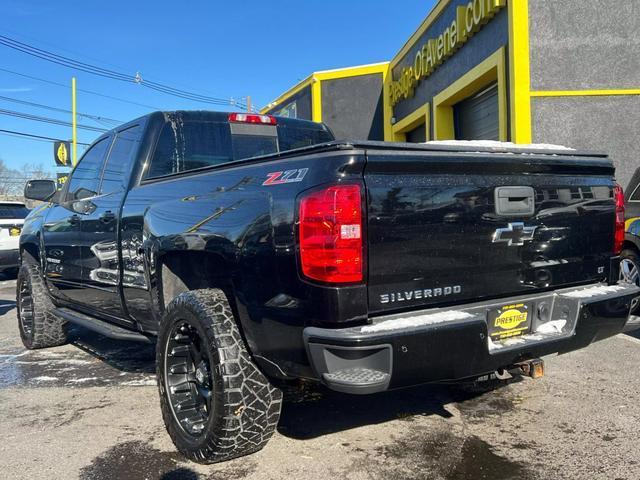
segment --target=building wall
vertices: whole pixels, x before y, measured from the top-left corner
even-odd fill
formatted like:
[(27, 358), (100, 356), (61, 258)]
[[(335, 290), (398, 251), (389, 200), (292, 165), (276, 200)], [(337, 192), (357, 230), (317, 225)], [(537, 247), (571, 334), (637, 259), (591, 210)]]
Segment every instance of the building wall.
[(599, 0), (529, 0), (529, 7), (532, 108), (532, 131), (534, 141), (557, 143), (580, 149), (593, 149), (609, 153), (616, 164), (618, 181), (625, 188), (634, 170), (640, 166), (640, 88), (640, 0), (617, 0), (610, 3)]
[(382, 97), (383, 77), (381, 73), (326, 80), (321, 82), (322, 119), (333, 132), (337, 139), (370, 140), (384, 140)]
[(640, 165), (640, 95), (631, 96), (553, 97), (534, 98), (532, 111), (534, 130), (533, 142), (561, 144), (584, 150), (604, 151), (610, 155), (616, 165), (616, 179), (625, 189), (633, 173)]
[(568, 90), (585, 89), (640, 88), (640, 0), (529, 0), (531, 75), (531, 90)]

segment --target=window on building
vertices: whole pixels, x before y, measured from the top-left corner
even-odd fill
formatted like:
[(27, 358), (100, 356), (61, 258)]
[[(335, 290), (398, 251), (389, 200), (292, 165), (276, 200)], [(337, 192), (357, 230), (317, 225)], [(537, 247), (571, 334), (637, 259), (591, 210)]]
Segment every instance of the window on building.
[(290, 118), (297, 118), (297, 101), (292, 101), (280, 109), (274, 112), (273, 115), (278, 116)]
[(413, 143), (422, 143), (427, 141), (426, 134), (426, 125), (423, 123), (410, 130), (405, 132), (406, 142)]
[(495, 83), (471, 97), (461, 101), (453, 106), (455, 138), (459, 140), (499, 140), (499, 118), (498, 85)]

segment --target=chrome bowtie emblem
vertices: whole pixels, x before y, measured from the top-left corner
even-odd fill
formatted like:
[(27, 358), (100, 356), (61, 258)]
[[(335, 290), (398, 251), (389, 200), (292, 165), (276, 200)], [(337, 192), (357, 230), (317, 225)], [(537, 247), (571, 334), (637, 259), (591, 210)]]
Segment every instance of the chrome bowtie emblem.
[(508, 246), (523, 246), (525, 241), (533, 240), (535, 231), (538, 226), (526, 226), (521, 222), (508, 223), (508, 227), (504, 228), (499, 228), (494, 232), (492, 241), (493, 243), (506, 242)]

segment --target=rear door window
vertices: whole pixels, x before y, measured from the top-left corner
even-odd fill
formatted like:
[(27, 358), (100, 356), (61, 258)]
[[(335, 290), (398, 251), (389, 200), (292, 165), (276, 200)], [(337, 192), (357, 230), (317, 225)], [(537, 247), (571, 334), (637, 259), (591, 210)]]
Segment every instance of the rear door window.
[(135, 155), (138, 149), (141, 130), (141, 126), (134, 126), (125, 130), (118, 132), (104, 168), (101, 189), (101, 194), (106, 194), (126, 189), (130, 171), (133, 164)]

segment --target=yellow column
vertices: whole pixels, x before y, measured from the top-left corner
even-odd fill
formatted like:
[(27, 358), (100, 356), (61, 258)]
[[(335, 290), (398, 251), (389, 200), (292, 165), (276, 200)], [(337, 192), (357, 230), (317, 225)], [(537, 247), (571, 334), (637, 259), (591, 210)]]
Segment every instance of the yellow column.
[(530, 67), (528, 3), (529, 0), (511, 0), (508, 4), (509, 16), (509, 48), (510, 88), (511, 140), (516, 143), (531, 143), (532, 139)]
[(319, 78), (313, 77), (311, 81), (312, 105), (312, 121), (317, 122), (322, 122), (322, 103), (321, 86), (321, 82)]

